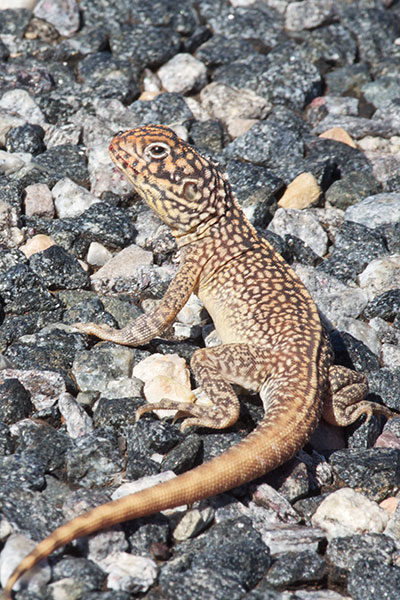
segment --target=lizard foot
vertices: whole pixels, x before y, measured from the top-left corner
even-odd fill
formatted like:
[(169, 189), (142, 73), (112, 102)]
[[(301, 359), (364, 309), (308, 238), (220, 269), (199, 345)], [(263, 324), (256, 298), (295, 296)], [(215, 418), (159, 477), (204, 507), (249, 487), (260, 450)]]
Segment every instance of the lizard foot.
[(136, 412), (136, 420), (139, 420), (142, 415), (147, 412), (151, 412), (155, 410), (164, 409), (178, 411), (173, 422), (182, 417), (191, 417), (189, 418), (185, 418), (181, 425), (181, 431), (183, 432), (189, 427), (194, 426), (214, 428), (220, 428), (218, 425), (220, 419), (214, 406), (209, 406), (205, 407), (197, 405), (193, 403), (185, 403), (167, 399), (163, 399), (156, 403), (148, 403), (138, 408)]

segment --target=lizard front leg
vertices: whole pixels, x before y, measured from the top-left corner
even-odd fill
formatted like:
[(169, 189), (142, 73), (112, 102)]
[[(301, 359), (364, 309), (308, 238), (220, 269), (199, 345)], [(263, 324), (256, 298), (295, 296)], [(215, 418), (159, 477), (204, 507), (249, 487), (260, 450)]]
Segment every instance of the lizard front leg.
[(187, 257), (183, 259), (179, 269), (158, 306), (148, 313), (144, 314), (121, 330), (112, 328), (104, 324), (88, 323), (75, 323), (74, 326), (81, 332), (98, 337), (103, 340), (114, 342), (122, 345), (137, 346), (145, 344), (163, 332), (175, 318), (177, 314), (185, 304), (196, 285), (201, 269), (200, 261)]

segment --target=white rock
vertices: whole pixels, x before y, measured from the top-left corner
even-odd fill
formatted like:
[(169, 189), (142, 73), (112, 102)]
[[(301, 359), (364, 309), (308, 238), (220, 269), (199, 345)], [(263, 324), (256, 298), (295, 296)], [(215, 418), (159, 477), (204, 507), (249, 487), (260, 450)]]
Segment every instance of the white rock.
[(55, 244), (54, 240), (50, 237), (44, 234), (38, 234), (27, 241), (24, 245), (19, 248), (25, 255), (28, 258), (36, 253), (41, 252)]
[[(36, 542), (20, 534), (14, 534), (8, 538), (2, 551), (0, 557), (0, 582), (2, 587), (4, 587), (10, 575), (23, 558), (36, 546)], [(38, 593), (41, 586), (47, 584), (51, 576), (51, 571), (46, 559), (40, 563), (20, 578), (14, 586), (15, 591), (28, 588), (31, 592)]]
[(191, 294), (185, 306), (181, 309), (177, 315), (176, 319), (180, 322), (191, 326), (196, 325), (204, 325), (207, 319), (203, 303), (201, 301), (195, 294)]
[(214, 118), (219, 119), (226, 123), (234, 119), (262, 119), (267, 115), (271, 107), (264, 98), (259, 96), (250, 89), (240, 89), (218, 82), (213, 82), (203, 88), (200, 93), (200, 99), (202, 107)]
[(87, 256), (87, 260), (88, 264), (96, 266), (102, 266), (112, 258), (112, 253), (103, 245), (97, 242), (91, 242), (90, 247), (89, 245)]
[(54, 216), (54, 206), (52, 194), (48, 186), (42, 183), (28, 185), (25, 189), (25, 197), (24, 201), (25, 209), (25, 214), (28, 216), (33, 216), (53, 218)]
[(382, 345), (382, 356), (381, 354), (383, 365), (391, 369), (400, 369), (400, 346), (386, 343)]
[(207, 71), (206, 66), (202, 62), (195, 58), (191, 54), (185, 53), (181, 53), (176, 55), (172, 58), (159, 69), (157, 74), (163, 86), (167, 92), (184, 94), (191, 91), (196, 91), (205, 85), (207, 78)]
[(116, 166), (111, 161), (108, 151), (108, 146), (111, 139), (111, 135), (106, 144), (103, 142), (89, 148), (87, 152), (88, 166), (90, 181), (90, 192), (96, 196), (100, 196), (104, 191), (112, 190), (115, 194), (126, 194), (132, 191), (132, 186), (128, 180)]
[(192, 509), (186, 512), (173, 531), (173, 536), (175, 540), (180, 541), (195, 537), (199, 533), (202, 531), (210, 524), (214, 517), (214, 511), (212, 507), (207, 507), (201, 510), (197, 509)]
[(374, 502), (361, 494), (356, 492), (350, 488), (341, 488), (328, 496), (318, 507), (311, 520), (313, 525), (317, 526), (326, 531), (328, 539), (366, 533), (366, 532), (381, 533), (385, 528), (389, 518), (386, 512)]
[(33, 9), (37, 1), (38, 0), (0, 0), (0, 10), (11, 9), (19, 9), (24, 8), (29, 9)]
[(156, 475), (146, 476), (141, 478), (135, 481), (126, 482), (121, 485), (112, 493), (111, 497), (113, 500), (117, 500), (126, 496), (140, 491), (154, 486), (160, 483), (167, 481), (176, 477), (175, 473), (172, 471), (165, 471)]
[(128, 398), (137, 397), (141, 396), (143, 389), (143, 382), (135, 377), (118, 377), (108, 382), (104, 391), (105, 396), (110, 399), (121, 398)]
[(269, 230), (282, 236), (286, 234), (290, 234), (299, 238), (318, 255), (322, 256), (327, 252), (328, 242), (328, 236), (314, 215), (310, 211), (306, 210), (288, 209), (278, 208), (273, 218), (268, 227)]
[(351, 221), (364, 225), (371, 228), (374, 228), (380, 225), (389, 224), (400, 220), (400, 193), (380, 193), (366, 198), (360, 202), (347, 208), (345, 212), (345, 219)]
[(30, 163), (32, 159), (32, 155), (28, 153), (11, 153), (1, 150), (0, 151), (0, 174), (9, 175), (18, 171)]
[(376, 331), (366, 323), (359, 320), (348, 317), (340, 318), (336, 326), (338, 329), (349, 333), (356, 338), (361, 341), (374, 353), (379, 356), (381, 352), (381, 345)]
[(76, 217), (80, 215), (91, 206), (101, 200), (82, 187), (78, 185), (70, 179), (66, 177), (58, 181), (53, 187), (52, 192), (54, 198), (57, 216), (60, 218), (72, 217)]
[(16, 89), (4, 93), (0, 100), (0, 108), (1, 108), (11, 111), (24, 118), (26, 122), (39, 125), (44, 126), (46, 122), (43, 114), (41, 110), (27, 91), (20, 89)]
[[(139, 362), (133, 369), (132, 375), (140, 379), (145, 382), (143, 392), (148, 403), (156, 403), (165, 398), (180, 402), (194, 402), (195, 398), (190, 386), (190, 374), (185, 360), (176, 354), (161, 355), (156, 353)], [(165, 410), (164, 409), (154, 411), (161, 418), (176, 415), (176, 410)]]
[(71, 35), (77, 31), (80, 23), (79, 6), (76, 0), (64, 0), (61, 2), (48, 2), (48, 0), (39, 0), (36, 5), (33, 13), (35, 17), (42, 19), (53, 25), (62, 36), (66, 37)]
[(153, 261), (153, 253), (145, 250), (143, 250), (140, 246), (133, 244), (122, 250), (112, 258), (91, 277), (92, 282), (104, 280), (106, 281), (121, 278), (131, 278), (136, 274), (140, 268), (146, 265), (151, 265)]
[(58, 403), (58, 407), (61, 414), (64, 418), (68, 434), (72, 439), (76, 439), (93, 431), (94, 427), (90, 417), (79, 403), (75, 399), (71, 394), (66, 392), (61, 394)]
[(10, 524), (6, 518), (0, 517), (0, 541), (5, 542), (5, 540), (9, 537), (12, 532), (12, 528)]
[(57, 146), (67, 144), (78, 145), (81, 133), (81, 129), (72, 123), (67, 123), (60, 126), (57, 126), (52, 124), (48, 126), (43, 140), (45, 145), (47, 149)]
[(114, 590), (130, 592), (134, 594), (141, 594), (147, 592), (157, 578), (158, 570), (156, 563), (152, 559), (145, 557), (137, 556), (123, 552), (119, 552), (111, 555), (104, 559), (101, 563), (101, 567), (109, 574), (107, 580), (107, 587)]
[(361, 288), (367, 293), (370, 298), (390, 290), (400, 288), (400, 254), (396, 254), (387, 257), (379, 258), (372, 260), (364, 270), (358, 277), (358, 281)]

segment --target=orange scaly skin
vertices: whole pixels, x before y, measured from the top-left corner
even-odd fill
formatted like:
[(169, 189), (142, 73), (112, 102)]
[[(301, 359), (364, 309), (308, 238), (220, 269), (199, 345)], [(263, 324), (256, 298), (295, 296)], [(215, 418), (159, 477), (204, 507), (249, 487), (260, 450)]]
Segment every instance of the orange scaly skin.
[(331, 423), (345, 425), (352, 423), (363, 413), (381, 412), (391, 417), (387, 408), (363, 400), (367, 389), (363, 375), (333, 365), (331, 352), (314, 302), (295, 273), (263, 238), (259, 237), (236, 203), (227, 180), (217, 167), (165, 126), (152, 125), (132, 130), (114, 137), (110, 147), (111, 157), (147, 203), (171, 229), (177, 240), (181, 255), (181, 266), (161, 302), (152, 312), (143, 315), (123, 330), (114, 330), (104, 325), (78, 324), (79, 330), (103, 339), (134, 346), (142, 345), (161, 333), (173, 320), (193, 291), (201, 299), (211, 316), (222, 342), (222, 346), (196, 350), (190, 364), (198, 381), (213, 403), (208, 407), (165, 401), (138, 409), (138, 416), (156, 408), (176, 409), (190, 415), (181, 426), (205, 426), (220, 429), (232, 425), (238, 419), (239, 403), (230, 383), (260, 392), (266, 410), (263, 420), (249, 436), (220, 456), (167, 482), (100, 506), (60, 527), (44, 540), (21, 562), (7, 582), (4, 598), (10, 600), (12, 587), (20, 576), (57, 548), (77, 538), (121, 522), (215, 495), (256, 478), (284, 463), (308, 440), (322, 415)]

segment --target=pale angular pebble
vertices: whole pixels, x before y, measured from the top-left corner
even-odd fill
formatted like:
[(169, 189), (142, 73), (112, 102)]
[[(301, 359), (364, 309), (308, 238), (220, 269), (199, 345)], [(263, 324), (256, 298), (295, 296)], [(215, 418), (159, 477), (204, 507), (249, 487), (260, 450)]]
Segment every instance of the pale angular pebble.
[(66, 392), (60, 395), (58, 403), (58, 407), (61, 414), (64, 418), (69, 438), (76, 439), (93, 431), (94, 429), (92, 420), (90, 417), (82, 407), (75, 399), (72, 395)]
[(57, 126), (52, 124), (47, 126), (47, 127), (43, 141), (47, 149), (53, 148), (53, 147), (66, 144), (78, 145), (79, 143), (81, 133), (81, 129), (72, 123), (68, 123), (61, 126)]
[(192, 97), (185, 97), (184, 99), (188, 107), (192, 113), (194, 118), (198, 121), (207, 121), (210, 117), (209, 113), (205, 110), (200, 102), (196, 98)]
[(6, 369), (0, 373), (4, 378), (17, 378), (22, 384), (31, 394), (31, 402), (38, 411), (49, 408), (56, 403), (60, 395), (66, 391), (65, 383), (63, 377), (59, 374), (53, 371), (26, 370), (12, 369)]
[(126, 496), (140, 491), (151, 487), (177, 477), (173, 471), (165, 471), (156, 475), (146, 476), (141, 478), (135, 481), (132, 481), (121, 484), (112, 494), (112, 499), (117, 500)]
[(144, 250), (139, 246), (132, 244), (122, 250), (112, 258), (91, 277), (92, 284), (102, 280), (108, 281), (120, 278), (132, 278), (138, 270), (139, 268), (153, 263), (153, 256), (152, 252)]
[(222, 341), (215, 328), (213, 324), (208, 324), (204, 326), (202, 332), (204, 343), (207, 348), (221, 345)]
[(399, 505), (400, 501), (400, 498), (393, 497), (389, 497), (379, 503), (379, 506), (383, 509), (390, 515), (394, 514), (394, 513)]
[(393, 433), (389, 430), (384, 430), (382, 434), (378, 437), (373, 447), (394, 448), (400, 449), (400, 438)]
[(191, 294), (185, 306), (181, 309), (177, 315), (176, 320), (184, 324), (192, 326), (195, 325), (204, 325), (207, 320), (206, 312), (203, 304), (199, 298), (195, 294)]
[(302, 211), (294, 209), (288, 209), (278, 208), (273, 218), (268, 227), (269, 230), (282, 236), (289, 234), (293, 235), (299, 238), (319, 256), (323, 256), (327, 252), (328, 242), (328, 236), (314, 215), (310, 212)]
[(4, 93), (0, 100), (0, 109), (2, 108), (13, 112), (25, 119), (26, 122), (43, 126), (46, 124), (45, 118), (41, 110), (28, 92), (21, 89), (16, 89)]
[(318, 136), (321, 138), (332, 139), (348, 145), (356, 149), (357, 145), (353, 139), (345, 129), (341, 127), (333, 127), (323, 132)]
[(3, 108), (0, 108), (0, 145), (5, 146), (6, 141), (6, 137), (9, 131), (13, 128), (21, 126), (25, 124), (26, 120), (20, 116), (16, 115), (12, 110), (7, 110)]
[(356, 492), (350, 488), (342, 488), (332, 493), (321, 503), (312, 517), (312, 521), (313, 525), (319, 527), (325, 531), (329, 539), (357, 534), (362, 534), (367, 532), (374, 533), (382, 533), (388, 522), (388, 514), (374, 502), (361, 494)]
[(15, 208), (5, 201), (0, 201), (0, 244), (4, 244), (6, 247), (11, 248), (17, 247), (24, 241), (24, 234), (18, 226), (17, 228), (18, 218)]
[(107, 263), (112, 257), (112, 253), (103, 245), (97, 242), (91, 242), (91, 243), (88, 249), (87, 257), (87, 261), (89, 265), (98, 266), (100, 267)]
[(229, 134), (232, 139), (234, 139), (243, 135), (256, 123), (258, 122), (258, 119), (237, 118), (233, 118), (226, 121), (226, 126)]
[[(395, 540), (398, 545), (400, 538), (400, 517), (399, 498), (389, 498), (390, 504), (389, 503), (383, 506), (382, 509), (385, 510), (390, 517), (388, 521), (387, 525), (384, 531), (384, 534), (389, 536)], [(397, 500), (397, 505), (395, 504)]]
[(400, 369), (400, 347), (394, 344), (384, 343), (382, 346), (382, 351), (381, 355), (383, 366), (387, 367), (390, 369)]
[(119, 552), (110, 555), (101, 562), (101, 567), (109, 574), (107, 580), (107, 587), (114, 590), (125, 591), (135, 594), (146, 593), (156, 580), (158, 573), (158, 568), (155, 562), (151, 559), (146, 557), (136, 556), (123, 552)]
[(369, 324), (376, 332), (379, 339), (382, 343), (394, 344), (395, 345), (400, 345), (400, 331), (389, 323), (383, 319), (379, 317), (375, 317), (369, 320)]
[(148, 92), (154, 94), (158, 94), (161, 92), (162, 86), (160, 79), (157, 74), (152, 72), (149, 68), (145, 68), (142, 74), (142, 84), (144, 92)]
[(400, 288), (400, 254), (396, 254), (386, 257), (372, 260), (362, 273), (359, 274), (358, 278), (358, 282), (360, 286), (367, 294), (371, 298), (390, 290)]
[(1, 0), (0, 4), (0, 8), (1, 10), (8, 9), (20, 9), (24, 8), (29, 9), (33, 9), (37, 1), (38, 0)]
[(274, 556), (284, 552), (294, 551), (299, 552), (306, 550), (317, 552), (318, 548), (325, 537), (324, 531), (318, 527), (312, 528), (296, 524), (274, 524), (268, 523), (261, 525), (253, 522), (253, 524), (262, 537), (264, 542), (270, 549), (271, 555)]
[(214, 520), (214, 509), (211, 507), (207, 507), (201, 510), (197, 509), (193, 509), (186, 512), (173, 531), (173, 536), (176, 541), (182, 541), (194, 537), (207, 528), (207, 526)]
[(53, 25), (62, 36), (69, 37), (79, 29), (80, 22), (79, 5), (76, 0), (66, 0), (51, 2), (47, 0), (39, 0), (36, 5), (33, 12), (34, 16), (44, 20)]
[(366, 198), (360, 202), (347, 208), (345, 212), (345, 219), (351, 221), (373, 228), (386, 224), (394, 223), (400, 220), (400, 193), (380, 193)]
[[(3, 518), (0, 518), (0, 541), (4, 543), (7, 538), (9, 537), (12, 532), (12, 528), (10, 524), (7, 519)], [(0, 556), (0, 560), (1, 562), (1, 558)]]
[(248, 504), (251, 509), (252, 503), (271, 513), (273, 520), (277, 522), (296, 523), (300, 522), (301, 517), (292, 506), (288, 500), (271, 486), (265, 483), (258, 485), (252, 496), (253, 502)]
[(0, 174), (5, 175), (10, 175), (18, 171), (30, 163), (32, 158), (32, 155), (28, 153), (10, 153), (0, 149)]
[(37, 234), (26, 242), (20, 249), (25, 255), (28, 258), (36, 253), (41, 252), (55, 244), (54, 240), (50, 237), (44, 234)]
[(90, 178), (90, 193), (99, 198), (104, 191), (111, 191), (118, 195), (126, 194), (132, 191), (132, 186), (126, 177), (117, 167), (113, 165), (108, 152), (108, 146), (111, 139), (111, 134), (109, 138), (106, 142), (91, 146), (87, 152), (89, 176)]
[(381, 352), (381, 344), (375, 330), (366, 323), (359, 320), (348, 317), (340, 318), (335, 326), (340, 330), (349, 333), (354, 337), (361, 341), (374, 353), (379, 356)]
[[(190, 374), (185, 360), (176, 354), (160, 355), (162, 354), (153, 354), (138, 363), (133, 370), (132, 375), (142, 380), (145, 384), (143, 390), (144, 395), (148, 403), (156, 403), (165, 398), (181, 402), (194, 402), (195, 398), (191, 390), (190, 383)], [(154, 411), (160, 418), (172, 416), (176, 414), (176, 410), (166, 410), (163, 409)]]
[(82, 589), (78, 586), (75, 578), (73, 577), (65, 577), (49, 584), (46, 592), (48, 596), (52, 598), (52, 600), (79, 600), (79, 598), (82, 598)]
[(79, 216), (91, 206), (101, 200), (82, 187), (78, 185), (70, 179), (66, 177), (56, 183), (52, 190), (57, 216), (61, 218), (75, 217)]
[(46, 184), (37, 183), (37, 184), (28, 185), (25, 189), (25, 201), (24, 199), (25, 213), (28, 216), (33, 216), (53, 218), (55, 213), (52, 194), (49, 188)]
[(104, 391), (107, 398), (111, 399), (129, 397), (138, 397), (142, 395), (143, 389), (143, 382), (139, 379), (135, 377), (118, 377), (108, 382)]
[(265, 99), (249, 89), (240, 89), (218, 82), (213, 82), (203, 88), (200, 93), (200, 101), (203, 108), (208, 112), (211, 117), (218, 119), (226, 123), (233, 119), (241, 118), (248, 119), (261, 119), (265, 117), (272, 108)]
[(165, 90), (171, 93), (183, 94), (195, 91), (203, 87), (207, 80), (207, 70), (204, 64), (190, 54), (186, 53), (181, 53), (176, 55), (167, 62), (158, 70), (157, 74)]
[(335, 16), (334, 7), (334, 2), (331, 0), (304, 0), (302, 1), (289, 3), (285, 15), (285, 28), (289, 31), (301, 31), (315, 28), (328, 22)]
[(0, 371), (7, 369), (14, 369), (14, 366), (12, 362), (6, 357), (2, 354), (0, 352)]
[[(21, 534), (13, 534), (8, 538), (0, 555), (0, 582), (2, 587), (4, 587), (9, 577), (20, 562), (36, 545), (34, 541)], [(13, 588), (16, 591), (27, 588), (32, 592), (39, 592), (40, 587), (48, 583), (51, 576), (51, 570), (46, 559), (33, 568), (27, 573), (20, 578)]]
[(304, 172), (297, 176), (288, 186), (278, 203), (280, 207), (288, 209), (304, 209), (316, 204), (321, 196), (322, 191), (315, 178), (311, 173)]

